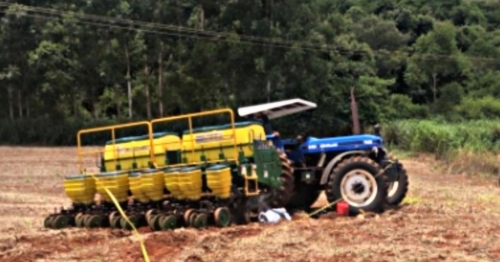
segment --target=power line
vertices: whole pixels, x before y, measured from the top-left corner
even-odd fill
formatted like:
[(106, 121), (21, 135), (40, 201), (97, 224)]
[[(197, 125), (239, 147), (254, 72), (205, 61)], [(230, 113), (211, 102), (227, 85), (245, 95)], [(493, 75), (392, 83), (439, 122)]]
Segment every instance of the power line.
[[(150, 33), (154, 34), (171, 36), (178, 37), (182, 37), (219, 42), (227, 42), (237, 44), (255, 45), (259, 45), (269, 47), (288, 48), (292, 48), (294, 47), (275, 44), (260, 43), (258, 44), (252, 42), (229, 39), (210, 38), (206, 37), (199, 36), (186, 33), (178, 32), (161, 31), (150, 29), (130, 28), (130, 27), (108, 24), (99, 23), (86, 21), (70, 21), (73, 23), (109, 28), (113, 28), (123, 30), (136, 31)], [(43, 15), (29, 14), (25, 14), (22, 16), (41, 19), (48, 20), (53, 20), (57, 17)], [(300, 47), (296, 47), (299, 49), (313, 51), (329, 51), (322, 49), (316, 48)], [(0, 10), (0, 13), (5, 13), (5, 11)], [(349, 52), (353, 53), (356, 51), (351, 51)]]
[[(126, 30), (139, 31), (156, 34), (205, 40), (228, 42), (238, 44), (258, 45), (270, 47), (285, 48), (289, 49), (294, 48), (312, 51), (334, 51), (339, 54), (350, 55), (366, 55), (370, 53), (369, 51), (357, 50), (350, 50), (326, 44), (314, 44), (309, 42), (285, 40), (280, 38), (261, 37), (204, 30), (186, 27), (169, 25), (158, 23), (154, 23), (89, 14), (85, 14), (55, 9), (13, 4), (0, 1), (0, 7), (5, 7), (18, 6), (23, 10), (30, 11), (35, 14), (23, 14), (23, 16), (42, 19), (46, 19), (63, 18), (64, 15), (71, 15), (79, 21), (69, 21), (82, 24)], [(437, 58), (455, 60), (457, 56), (442, 54), (431, 54), (403, 51), (371, 50), (372, 53), (387, 55), (408, 55), (417, 54), (424, 56), (423, 60), (434, 60)], [(467, 56), (468, 59), (479, 61), (499, 61), (500, 59), (474, 56)], [(0, 13), (7, 13), (3, 9)], [(161, 31), (157, 29), (162, 29), (167, 31)], [(140, 28), (130, 27), (136, 26)], [(239, 39), (231, 39), (235, 37)], [(59, 17), (53, 15), (59, 15)]]
[(147, 28), (155, 30), (158, 29), (173, 31), (178, 34), (183, 33), (188, 33), (192, 35), (196, 35), (198, 37), (205, 37), (210, 36), (220, 38), (230, 38), (236, 36), (241, 40), (258, 44), (278, 44), (278, 46), (291, 46), (295, 44), (300, 44), (310, 48), (321, 50), (328, 49), (332, 49), (332, 47), (325, 44), (321, 44), (319, 45), (304, 41), (295, 41), (285, 40), (281, 38), (262, 37), (239, 34), (235, 34), (205, 30), (179, 26), (169, 25), (158, 23), (147, 22), (128, 19), (119, 18), (97, 15), (72, 12), (73, 11), (66, 11), (55, 9), (38, 7), (23, 5), (13, 4), (0, 1), (0, 6), (6, 7), (17, 6), (22, 10), (36, 12), (40, 14), (53, 15), (58, 15), (62, 16), (66, 15), (70, 15), (78, 19), (85, 20), (92, 22), (105, 22), (112, 25), (119, 26), (138, 26), (142, 28)]
[[(88, 25), (102, 27), (133, 31), (137, 31), (156, 34), (180, 37), (184, 37), (198, 39), (214, 41), (221, 41), (234, 43), (243, 44), (255, 45), (255, 43), (226, 39), (221, 39), (201, 37), (195, 35), (178, 32), (159, 31), (157, 30), (148, 29), (132, 28), (124, 26), (108, 24), (99, 23), (87, 21), (71, 21), (72, 23), (76, 23), (84, 25)], [(31, 14), (25, 14), (22, 16), (28, 17), (47, 20), (52, 20), (57, 17), (43, 15)], [(264, 43), (259, 45), (277, 47), (291, 48), (289, 46), (285, 46), (273, 44), (266, 44)], [(304, 48), (299, 48), (302, 49), (316, 51), (320, 51), (320, 49)], [(5, 11), (0, 10), (0, 13), (5, 13)]]
[[(238, 44), (259, 45), (269, 47), (287, 48), (288, 49), (294, 48), (311, 51), (335, 51), (340, 54), (352, 55), (359, 54), (368, 54), (368, 52), (357, 50), (341, 50), (338, 48), (324, 47), (328, 45), (323, 45), (323, 47), (314, 47), (314, 44), (310, 47), (304, 46), (293, 46), (293, 44), (301, 44), (301, 42), (290, 42), (286, 43), (272, 42), (257, 42), (241, 39), (240, 35), (234, 34), (224, 34), (222, 33), (214, 38), (211, 38), (206, 35), (189, 32), (191, 31), (185, 32), (182, 30), (176, 32), (174, 31), (161, 31), (153, 29), (145, 29), (140, 26), (137, 28), (129, 27), (125, 25), (119, 25), (112, 23), (108, 23), (108, 24), (100, 22), (88, 21), (81, 19), (77, 21), (69, 21), (69, 22), (95, 26), (112, 28), (133, 31), (139, 31), (163, 35), (182, 37), (205, 40), (226, 42)], [(23, 16), (28, 17), (49, 20), (56, 18), (61, 18), (61, 17), (50, 15), (44, 13), (40, 14), (32, 13), (34, 14), (23, 14)], [(0, 13), (6, 14), (6, 11), (0, 9)], [(130, 27), (136, 24), (129, 24)], [(0, 6), (4, 5), (0, 1)], [(154, 28), (150, 24), (148, 27)], [(236, 37), (239, 39), (231, 39)], [(264, 39), (266, 38), (258, 37)]]

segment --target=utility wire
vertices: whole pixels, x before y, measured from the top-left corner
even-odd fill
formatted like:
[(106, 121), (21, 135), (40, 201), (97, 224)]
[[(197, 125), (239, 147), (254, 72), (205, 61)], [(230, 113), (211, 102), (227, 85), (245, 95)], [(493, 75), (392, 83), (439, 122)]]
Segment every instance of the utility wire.
[[(350, 50), (325, 44), (314, 44), (309, 42), (285, 40), (280, 38), (275, 38), (252, 36), (218, 32), (207, 30), (202, 30), (193, 28), (154, 23), (118, 18), (66, 11), (55, 9), (30, 6), (8, 3), (0, 1), (0, 7), (9, 7), (14, 6), (18, 7), (22, 10), (33, 12), (35, 14), (23, 14), (23, 16), (48, 20), (56, 18), (62, 18), (66, 15), (75, 17), (78, 21), (68, 21), (88, 25), (113, 28), (125, 30), (139, 31), (156, 34), (199, 39), (203, 40), (218, 41), (240, 44), (254, 45), (258, 45), (270, 47), (287, 48), (287, 49), (294, 48), (312, 51), (333, 51), (339, 54), (350, 55), (367, 55), (371, 51), (354, 50)], [(443, 59), (456, 60), (457, 56), (441, 54), (432, 54), (404, 51), (371, 50), (372, 53), (387, 55), (404, 55), (408, 56), (414, 54), (420, 55), (422, 60), (430, 60)], [(499, 61), (500, 59), (475, 56), (466, 56), (467, 58), (477, 61)], [(0, 10), (0, 13), (8, 13), (6, 11)], [(167, 31), (161, 31), (157, 29), (162, 29)], [(138, 28), (132, 27), (137, 26)]]
[[(99, 23), (95, 22), (78, 20), (69, 22), (74, 23), (85, 25), (89, 25), (101, 27), (111, 28), (124, 30), (144, 32), (148, 33), (171, 36), (191, 38), (204, 40), (208, 40), (218, 42), (226, 42), (240, 44), (244, 44), (253, 46), (256, 45), (277, 47), (286, 48), (288, 49), (293, 47), (280, 44), (275, 44), (261, 43), (257, 44), (252, 42), (236, 40), (229, 39), (213, 38), (205, 37), (191, 34), (183, 32), (176, 32), (162, 31), (151, 29), (133, 28), (125, 26)], [(53, 20), (58, 17), (44, 15), (32, 14), (23, 14), (24, 17), (34, 18), (48, 20)], [(295, 47), (303, 50), (316, 51), (329, 51), (324, 49), (303, 47)], [(3, 13), (5, 14), (6, 12), (0, 9), (0, 14)], [(353, 54), (352, 50), (350, 53)]]
[(237, 36), (241, 40), (258, 44), (264, 43), (269, 44), (280, 44), (277, 46), (290, 46), (298, 44), (302, 45), (308, 48), (321, 49), (332, 49), (332, 47), (325, 44), (314, 44), (310, 42), (302, 41), (292, 41), (279, 38), (252, 36), (240, 34), (234, 34), (193, 28), (155, 23), (112, 17), (66, 11), (55, 9), (13, 4), (0, 1), (0, 7), (7, 7), (14, 6), (18, 7), (22, 10), (27, 11), (38, 12), (39, 14), (56, 15), (64, 16), (65, 15), (72, 16), (78, 19), (94, 22), (104, 22), (112, 25), (121, 26), (127, 25), (128, 26), (137, 26), (154, 30), (159, 29), (167, 30), (176, 32), (177, 34), (182, 33), (187, 33), (198, 37), (209, 36), (220, 38), (231, 38)]
[[(214, 41), (224, 41), (238, 44), (255, 45), (255, 43), (244, 41), (225, 39), (206, 38), (180, 32), (168, 32), (148, 29), (132, 28), (129, 27), (116, 25), (99, 23), (86, 21), (76, 20), (78, 21), (68, 21), (72, 23), (78, 23), (84, 25), (89, 25), (110, 28), (125, 30), (138, 31), (162, 35), (191, 38)], [(422, 56), (419, 59), (430, 61), (434, 61), (437, 59), (445, 59), (456, 60), (455, 56), (446, 55), (426, 54), (418, 53)], [(371, 52), (385, 55), (410, 54), (410, 53), (402, 51), (396, 51), (392, 52), (383, 50), (374, 50)], [(44, 15), (30, 14), (25, 14), (22, 16), (28, 17), (49, 20), (53, 20), (58, 17)], [(469, 56), (470, 60), (485, 61), (498, 61), (499, 59)], [(362, 54), (357, 52), (357, 50), (345, 51), (336, 50), (338, 54), (351, 55)], [(257, 45), (284, 48), (293, 48), (293, 47), (276, 44), (270, 44), (262, 43)], [(303, 47), (295, 47), (299, 49), (313, 51), (329, 51), (324, 49)], [(0, 10), (0, 13), (7, 13), (4, 11)], [(365, 51), (363, 54), (367, 54)]]

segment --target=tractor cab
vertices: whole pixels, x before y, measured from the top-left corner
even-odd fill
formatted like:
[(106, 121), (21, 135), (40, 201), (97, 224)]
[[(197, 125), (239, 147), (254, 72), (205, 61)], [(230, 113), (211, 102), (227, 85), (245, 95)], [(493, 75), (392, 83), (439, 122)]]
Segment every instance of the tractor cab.
[(316, 108), (317, 106), (315, 103), (296, 98), (287, 100), (238, 108), (238, 114), (243, 117), (248, 117), (253, 119), (262, 123), (266, 132), (266, 139), (272, 142), (274, 146), (283, 152), (288, 151), (287, 154), (291, 153), (290, 150), (284, 150), (290, 147), (298, 146), (301, 142), (296, 139), (288, 139), (282, 140), (279, 134), (278, 130), (272, 128), (271, 120), (281, 117), (297, 113)]
[(266, 141), (272, 141), (274, 146), (284, 152), (290, 160), (297, 163), (305, 161), (304, 156), (325, 153), (339, 154), (337, 153), (353, 150), (376, 150), (383, 147), (383, 139), (379, 133), (379, 127), (377, 124), (375, 134), (355, 134), (347, 136), (323, 138), (309, 137), (299, 131), (296, 138), (292, 138), (284, 139), (280, 137), (278, 130), (274, 129), (271, 124), (272, 120), (281, 117), (313, 109), (317, 107), (315, 103), (301, 99), (297, 98), (275, 102), (238, 108), (238, 114), (243, 117), (248, 117), (255, 121), (262, 123), (266, 132)]

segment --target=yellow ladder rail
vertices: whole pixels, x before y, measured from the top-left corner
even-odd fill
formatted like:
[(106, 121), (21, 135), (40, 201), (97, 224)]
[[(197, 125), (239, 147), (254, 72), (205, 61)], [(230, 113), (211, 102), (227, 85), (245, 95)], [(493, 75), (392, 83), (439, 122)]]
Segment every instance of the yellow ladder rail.
[[(255, 196), (259, 194), (260, 190), (258, 186), (258, 176), (256, 172), (256, 166), (253, 164), (251, 164), (251, 173), (247, 175), (247, 165), (243, 165), (242, 171), (242, 175), (244, 179), (244, 187), (245, 195), (248, 196)], [(250, 192), (249, 188), (250, 184), (250, 181), (254, 181), (253, 182), (255, 186), (255, 190)]]

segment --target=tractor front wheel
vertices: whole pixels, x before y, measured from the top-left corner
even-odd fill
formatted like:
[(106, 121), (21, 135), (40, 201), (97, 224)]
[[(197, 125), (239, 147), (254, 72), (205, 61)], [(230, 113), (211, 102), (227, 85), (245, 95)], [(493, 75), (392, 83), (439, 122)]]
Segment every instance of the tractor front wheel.
[(330, 176), (325, 192), (330, 203), (342, 199), (355, 209), (367, 212), (383, 212), (387, 194), (387, 187), (386, 180), (379, 165), (369, 158), (360, 156), (355, 156), (344, 160), (336, 166)]

